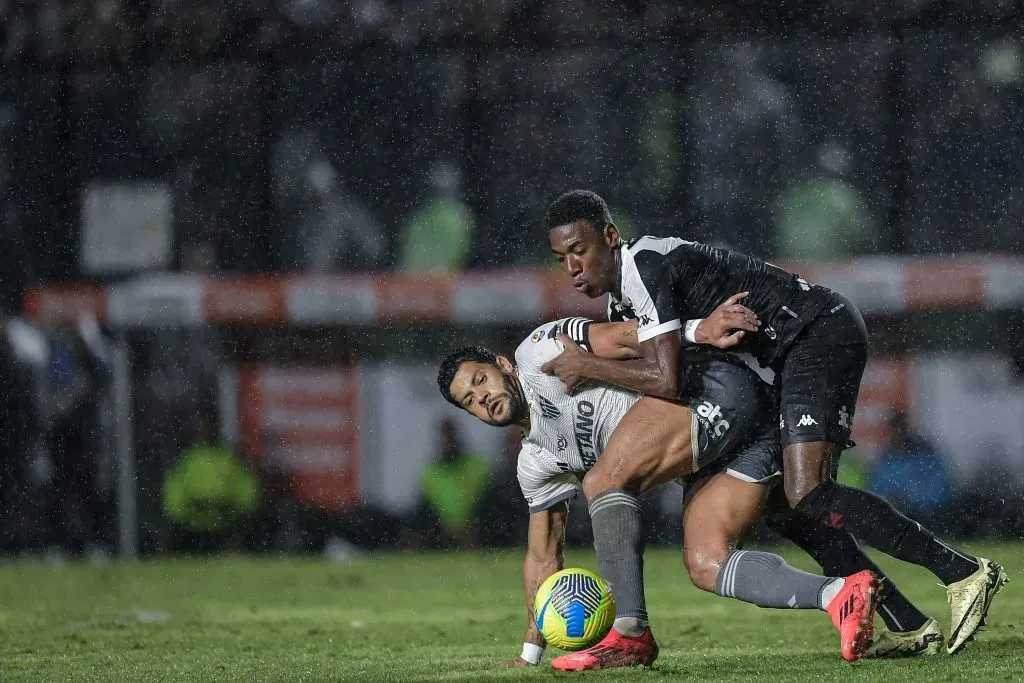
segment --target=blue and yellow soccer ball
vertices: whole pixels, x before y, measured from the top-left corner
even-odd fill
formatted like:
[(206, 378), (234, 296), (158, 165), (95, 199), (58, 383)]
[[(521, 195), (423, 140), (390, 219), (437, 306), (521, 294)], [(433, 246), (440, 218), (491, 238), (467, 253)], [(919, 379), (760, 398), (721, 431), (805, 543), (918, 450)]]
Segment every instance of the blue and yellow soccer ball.
[(566, 651), (574, 651), (586, 648), (598, 642), (608, 633), (615, 619), (616, 608), (610, 588), (606, 581), (597, 574), (581, 568), (566, 568), (550, 576), (538, 589), (535, 603), (536, 625), (548, 644)]

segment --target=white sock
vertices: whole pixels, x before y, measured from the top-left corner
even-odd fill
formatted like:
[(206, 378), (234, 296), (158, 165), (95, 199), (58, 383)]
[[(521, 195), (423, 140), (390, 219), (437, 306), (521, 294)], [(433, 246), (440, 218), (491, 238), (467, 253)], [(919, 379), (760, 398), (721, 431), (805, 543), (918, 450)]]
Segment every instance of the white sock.
[(643, 635), (647, 628), (649, 623), (647, 620), (633, 617), (621, 617), (615, 619), (613, 623), (613, 628), (621, 635), (632, 637), (639, 637)]
[(822, 588), (820, 594), (820, 601), (819, 608), (825, 610), (830, 603), (839, 593), (845, 585), (845, 578), (835, 578)]

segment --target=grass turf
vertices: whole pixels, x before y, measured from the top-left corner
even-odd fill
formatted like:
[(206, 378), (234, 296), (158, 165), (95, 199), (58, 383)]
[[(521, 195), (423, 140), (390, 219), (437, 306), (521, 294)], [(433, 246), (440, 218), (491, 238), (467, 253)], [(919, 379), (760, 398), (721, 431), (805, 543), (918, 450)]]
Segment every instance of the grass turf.
[[(648, 604), (662, 654), (653, 669), (562, 674), (546, 666), (522, 670), (503, 670), (501, 661), (518, 655), (525, 617), (521, 594), (521, 557), (518, 553), (386, 554), (353, 564), (330, 564), (318, 559), (233, 558), (54, 567), (23, 563), (0, 567), (0, 681), (308, 681), (527, 680), (577, 678), (609, 680), (895, 680), (1022, 680), (1024, 669), (1024, 545), (967, 546), (1005, 564), (1012, 581), (995, 600), (987, 630), (960, 655), (915, 660), (844, 663), (838, 653), (838, 637), (825, 613), (766, 610), (696, 591), (689, 584), (676, 552), (653, 550), (647, 556)], [(929, 573), (880, 557), (904, 592), (949, 630), (945, 593)], [(566, 566), (597, 567), (591, 553), (569, 550)], [(787, 550), (786, 557), (796, 566), (813, 569), (808, 559)]]

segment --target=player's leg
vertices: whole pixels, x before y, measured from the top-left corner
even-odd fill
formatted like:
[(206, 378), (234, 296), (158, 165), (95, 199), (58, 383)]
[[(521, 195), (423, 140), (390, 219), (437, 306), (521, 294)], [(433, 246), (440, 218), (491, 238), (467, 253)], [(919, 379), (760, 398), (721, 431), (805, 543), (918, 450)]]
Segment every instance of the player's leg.
[(849, 438), (857, 394), (867, 357), (867, 334), (861, 317), (852, 305), (837, 296), (837, 303), (809, 325), (788, 353), (781, 370), (780, 412), (782, 417), (782, 436), (785, 490), (790, 505), (797, 512), (834, 528), (848, 530), (857, 538), (886, 553), (927, 568), (946, 584), (965, 578), (978, 569), (978, 563), (972, 558), (949, 548), (920, 526), (897, 511), (884, 499), (864, 491), (836, 483), (832, 476), (832, 467)]
[(788, 567), (780, 557), (767, 553), (737, 550), (761, 516), (768, 485), (740, 480), (723, 471), (708, 478), (700, 479), (689, 486), (684, 506), (683, 559), (693, 585), (703, 590), (738, 599), (764, 607), (818, 608), (822, 591), (837, 580), (814, 575)]
[(588, 649), (556, 657), (551, 664), (557, 670), (583, 670), (649, 665), (658, 657), (658, 648), (648, 624), (644, 594), (643, 571), (644, 541), (638, 495), (659, 484), (689, 473), (692, 468), (691, 429), (681, 429), (679, 425), (690, 425), (693, 416), (688, 408), (680, 404), (644, 396), (620, 421), (595, 465), (584, 478), (583, 489), (589, 503), (595, 550), (601, 574), (609, 583), (615, 596), (616, 616), (613, 627), (602, 641)]
[(691, 364), (682, 397), (692, 410), (681, 404), (645, 396), (626, 414), (613, 433), (602, 455), (583, 481), (583, 488), (589, 502), (598, 561), (603, 574), (615, 591), (619, 616), (614, 629), (626, 635), (640, 635), (647, 627), (642, 580), (642, 535), (640, 527), (640, 508), (637, 496), (657, 485), (686, 475), (733, 452), (738, 444), (767, 432), (778, 435), (774, 419), (775, 405), (772, 391), (746, 366), (732, 362), (707, 360)]
[(768, 552), (738, 549), (747, 533), (751, 530), (762, 512), (768, 485), (737, 478), (737, 474), (723, 472), (697, 483), (688, 493), (684, 509), (684, 560), (694, 586), (722, 596), (731, 597), (763, 607), (787, 609), (819, 609), (829, 612), (841, 634), (843, 657), (851, 661), (859, 658), (870, 644), (873, 631), (873, 612), (877, 594), (877, 581), (868, 570), (843, 578), (816, 575), (793, 568), (778, 555)]
[(583, 488), (589, 504), (595, 549), (602, 576), (609, 582), (616, 597), (617, 615), (613, 628), (623, 635), (640, 637), (648, 627), (643, 587), (643, 559), (644, 541), (638, 496), (657, 485), (689, 473), (692, 468), (691, 432), (678, 426), (691, 423), (692, 415), (686, 406), (645, 395), (630, 409), (617, 426), (596, 464), (584, 477)]
[(832, 528), (792, 512), (781, 487), (774, 487), (769, 495), (764, 518), (767, 526), (802, 549), (820, 565), (826, 575), (845, 576), (864, 570), (872, 571), (878, 578), (880, 587), (877, 611), (887, 628), (877, 634), (874, 642), (865, 657), (902, 657), (939, 654), (944, 638), (938, 622), (922, 613), (906, 598), (883, 572), (862, 550), (856, 540), (849, 532)]
[(983, 621), (992, 598), (1007, 579), (1000, 565), (962, 553), (937, 539), (931, 532), (896, 510), (890, 503), (873, 494), (836, 483), (831, 476), (831, 464), (849, 438), (857, 393), (867, 357), (867, 335), (863, 320), (853, 304), (837, 296), (834, 305), (808, 326), (786, 356), (781, 371), (781, 406), (786, 495), (795, 512), (833, 527), (850, 531), (855, 537), (896, 558), (926, 567), (948, 587), (952, 616), (949, 650), (958, 651), (971, 639)]

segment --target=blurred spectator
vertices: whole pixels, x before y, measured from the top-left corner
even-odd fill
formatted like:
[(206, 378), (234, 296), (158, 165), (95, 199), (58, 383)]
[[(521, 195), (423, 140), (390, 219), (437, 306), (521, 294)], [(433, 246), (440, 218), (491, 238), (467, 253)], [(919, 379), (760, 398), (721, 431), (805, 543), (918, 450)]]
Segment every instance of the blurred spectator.
[(944, 526), (942, 517), (952, 500), (953, 490), (950, 475), (942, 458), (934, 446), (910, 428), (905, 414), (897, 413), (889, 420), (889, 443), (881, 452), (877, 463), (868, 481), (869, 490), (885, 498), (898, 508), (927, 526), (939, 528)]
[(833, 140), (818, 147), (816, 168), (810, 177), (798, 182), (782, 193), (775, 203), (775, 220), (778, 245), (777, 254), (780, 259), (796, 262), (819, 260), (837, 260), (875, 251), (878, 246), (878, 232), (867, 205), (856, 188), (847, 179), (851, 164), (849, 149)]
[(462, 445), (455, 422), (444, 418), (439, 425), (439, 438), (437, 458), (427, 466), (422, 475), (422, 498), (413, 526), (420, 544), (430, 547), (474, 547), (480, 542), (479, 521), (479, 507), (483, 502), (490, 480), (490, 466), (482, 456), (465, 449)]
[(260, 492), (258, 479), (241, 459), (225, 448), (216, 444), (209, 419), (200, 418), (195, 442), (188, 448), (166, 475), (164, 482), (164, 510), (177, 532), (177, 550), (211, 552), (237, 547), (248, 523), (260, 506)]
[(306, 212), (298, 227), (305, 258), (304, 269), (315, 272), (372, 270), (381, 264), (385, 249), (385, 241), (375, 220), (368, 208), (338, 182), (336, 169), (325, 160), (311, 165), (307, 170), (308, 186), (312, 189), (314, 210)]
[(451, 161), (441, 160), (434, 163), (430, 176), (432, 195), (408, 219), (403, 230), (398, 268), (406, 272), (451, 272), (466, 266), (475, 225), (475, 219), (469, 206), (459, 198), (461, 180), (459, 168)]
[(101, 491), (98, 482), (99, 463), (98, 442), (99, 418), (97, 414), (99, 398), (112, 372), (112, 358), (109, 344), (100, 332), (95, 319), (82, 319), (76, 327), (63, 326), (56, 329), (50, 341), (47, 372), (45, 377), (44, 414), (48, 424), (47, 443), (52, 469), (49, 515), (51, 548), (73, 554), (105, 554), (113, 506), (110, 491)]
[(317, 272), (371, 270), (383, 266), (388, 243), (373, 213), (356, 195), (347, 189), (335, 166), (328, 160), (326, 147), (318, 134), (304, 130), (293, 130), (283, 135), (274, 147), (274, 179), (275, 199), (285, 224), (294, 226), (294, 234), (285, 242), (289, 252), (284, 257), (285, 268)]
[(47, 361), (49, 343), (40, 329), (22, 320), (13, 318), (4, 322), (0, 339), (0, 384), (4, 389), (0, 394), (0, 551), (17, 552), (42, 545), (38, 521), (46, 512), (39, 507), (45, 502), (42, 479), (33, 470), (33, 459), (39, 455), (42, 444), (36, 385), (36, 380)]
[(703, 56), (689, 114), (694, 137), (696, 179), (691, 190), (706, 226), (706, 241), (720, 243), (745, 252), (765, 256), (772, 252), (770, 217), (766, 209), (767, 200), (775, 193), (774, 183), (791, 162), (789, 156), (797, 148), (801, 132), (793, 92), (768, 69), (766, 46), (742, 43), (713, 50)]

